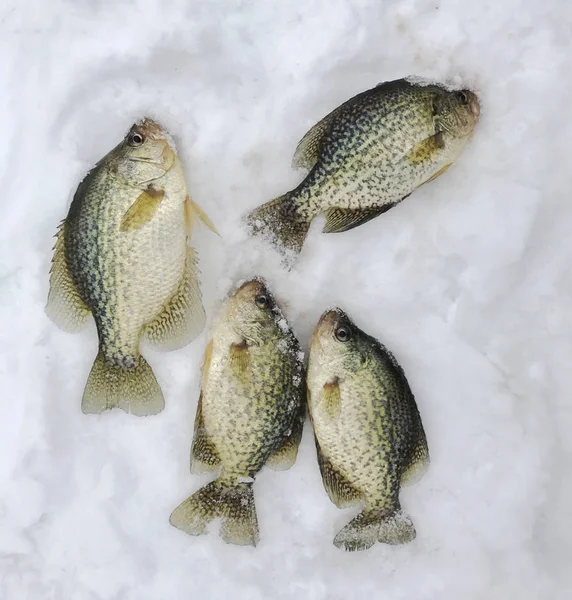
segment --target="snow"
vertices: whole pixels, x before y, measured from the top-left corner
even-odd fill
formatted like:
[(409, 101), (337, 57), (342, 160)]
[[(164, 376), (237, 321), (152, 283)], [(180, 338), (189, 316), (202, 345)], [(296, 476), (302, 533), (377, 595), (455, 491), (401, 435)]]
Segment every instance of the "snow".
[[(571, 461), (572, 311), (569, 94), (572, 51), (569, 5), (538, 0), (392, 0), (125, 1), (5, 0), (0, 9), (0, 178), (4, 192), (0, 230), (0, 599), (148, 600), (190, 598), (419, 599), (565, 599), (572, 588), (572, 498)], [(159, 416), (141, 419), (115, 411), (99, 416), (82, 415), (79, 400), (97, 348), (95, 330), (75, 336), (60, 332), (44, 314), (53, 237), (81, 177), (144, 114), (154, 118), (173, 134), (185, 165), (193, 198), (213, 218), (222, 239), (201, 228), (193, 240), (200, 253), (206, 310), (212, 320), (228, 290), (240, 279), (263, 275), (279, 299), (304, 348), (323, 309), (340, 305), (360, 326), (389, 346), (405, 369), (422, 414), (432, 456), (431, 469), (417, 485), (402, 489), (402, 505), (417, 527), (418, 539), (403, 547), (376, 546), (364, 553), (345, 554), (332, 545), (333, 536), (354, 514), (333, 506), (323, 491), (308, 423), (295, 467), (285, 472), (262, 471), (254, 486), (262, 539), (257, 549), (227, 546), (214, 534), (193, 539), (168, 525), (171, 510), (210, 478), (189, 474), (189, 453), (206, 332), (186, 349), (164, 355), (145, 351), (165, 392), (166, 408)], [(349, 97), (380, 82), (413, 74), (477, 90), (483, 112), (472, 141), (451, 170), (378, 219), (343, 235), (321, 235), (315, 222), (296, 268), (285, 274), (275, 253), (244, 235), (239, 219), (247, 211), (297, 185), (303, 175), (289, 168), (296, 144), (312, 124)]]

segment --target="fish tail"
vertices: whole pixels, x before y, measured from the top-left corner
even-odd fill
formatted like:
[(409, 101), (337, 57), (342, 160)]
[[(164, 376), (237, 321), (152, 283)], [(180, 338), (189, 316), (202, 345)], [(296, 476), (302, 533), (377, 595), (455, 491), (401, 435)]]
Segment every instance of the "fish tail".
[(252, 482), (228, 483), (217, 479), (199, 490), (176, 508), (169, 517), (171, 525), (190, 535), (201, 535), (207, 533), (207, 525), (217, 517), (222, 519), (220, 536), (227, 542), (231, 544), (256, 546), (259, 539), (259, 532), (253, 492)]
[(164, 409), (164, 399), (161, 389), (151, 368), (143, 357), (139, 356), (136, 366), (132, 368), (121, 367), (107, 361), (100, 349), (95, 360), (87, 381), (82, 400), (82, 409), (84, 413), (98, 414), (106, 410), (116, 407), (137, 416), (146, 416), (156, 414)]
[(251, 232), (256, 235), (268, 236), (274, 244), (298, 254), (301, 250), (312, 220), (307, 214), (303, 214), (295, 200), (292, 192), (286, 194), (264, 204), (247, 215), (246, 220)]
[(372, 546), (376, 541), (394, 545), (408, 543), (416, 537), (415, 529), (409, 517), (400, 510), (394, 512), (388, 515), (381, 512), (364, 510), (345, 526), (335, 537), (334, 544), (338, 548), (350, 551), (364, 550)]

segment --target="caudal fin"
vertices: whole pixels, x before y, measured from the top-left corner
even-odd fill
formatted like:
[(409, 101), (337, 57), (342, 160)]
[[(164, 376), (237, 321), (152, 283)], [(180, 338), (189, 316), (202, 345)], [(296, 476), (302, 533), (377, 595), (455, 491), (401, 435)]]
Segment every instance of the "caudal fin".
[(416, 535), (415, 529), (411, 520), (406, 514), (399, 510), (387, 516), (383, 516), (379, 511), (370, 511), (364, 510), (345, 526), (335, 537), (334, 544), (338, 548), (350, 551), (364, 550), (370, 547), (377, 541), (395, 545), (407, 543), (415, 539)]
[(140, 356), (136, 367), (128, 369), (111, 364), (105, 360), (103, 355), (100, 351), (95, 360), (86, 385), (82, 400), (82, 411), (86, 413), (97, 414), (109, 409), (118, 408), (137, 416), (146, 416), (156, 414), (163, 410), (165, 404), (161, 389), (151, 368), (144, 358)]
[(259, 532), (252, 486), (252, 482), (239, 483), (229, 486), (219, 480), (215, 480), (199, 490), (175, 509), (170, 516), (171, 525), (190, 535), (201, 535), (207, 533), (207, 525), (217, 517), (222, 519), (220, 534), (224, 541), (231, 544), (256, 546), (259, 539)]
[(289, 193), (264, 204), (247, 215), (246, 220), (247, 224), (254, 235), (265, 236), (276, 245), (297, 254), (301, 251), (305, 239), (312, 219), (302, 214), (297, 205), (292, 199), (292, 195)]

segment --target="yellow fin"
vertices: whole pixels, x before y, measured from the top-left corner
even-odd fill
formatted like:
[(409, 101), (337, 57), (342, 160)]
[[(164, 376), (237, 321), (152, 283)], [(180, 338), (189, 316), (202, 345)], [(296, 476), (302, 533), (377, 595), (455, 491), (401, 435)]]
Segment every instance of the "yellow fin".
[(363, 224), (377, 217), (392, 208), (396, 203), (389, 203), (381, 206), (358, 209), (331, 208), (326, 211), (326, 222), (322, 232), (326, 233), (338, 233), (350, 230)]
[(215, 470), (220, 464), (220, 458), (217, 450), (214, 444), (209, 438), (204, 423), (202, 411), (202, 391), (198, 402), (194, 428), (194, 434), (191, 449), (191, 473), (200, 473)]
[(420, 185), (423, 185), (432, 181), (442, 174), (448, 170), (452, 163), (448, 163), (424, 182)]
[(143, 191), (126, 212), (121, 223), (120, 228), (122, 232), (135, 230), (150, 222), (158, 209), (164, 196), (165, 192), (150, 185), (147, 190)]
[(418, 144), (407, 154), (407, 158), (410, 164), (420, 164), (430, 159), (433, 154), (444, 147), (444, 138), (442, 132), (439, 132), (425, 139)]
[(206, 317), (202, 302), (197, 265), (197, 252), (188, 245), (184, 271), (177, 290), (161, 312), (146, 326), (145, 333), (147, 340), (156, 350), (167, 351), (182, 348), (198, 336), (204, 328)]
[(50, 275), (50, 286), (46, 308), (46, 313), (62, 330), (73, 333), (82, 330), (87, 323), (90, 313), (88, 308), (79, 295), (70, 275), (65, 255), (64, 238), (65, 220), (61, 225), (56, 236), (56, 240)]
[(95, 360), (87, 381), (82, 400), (82, 411), (87, 414), (98, 414), (106, 410), (117, 408), (137, 416), (145, 416), (157, 414), (163, 410), (165, 404), (161, 389), (151, 368), (143, 357), (139, 355), (137, 367), (130, 369), (121, 368), (108, 363), (100, 350)]
[(338, 418), (341, 412), (341, 397), (338, 378), (336, 377), (330, 382), (326, 383), (323, 387), (320, 403), (322, 404), (323, 408), (330, 418), (334, 419)]
[(231, 344), (230, 348), (229, 359), (230, 367), (235, 375), (240, 376), (244, 374), (249, 364), (249, 352), (246, 342)]
[(214, 233), (220, 237), (220, 235), (208, 215), (187, 195), (185, 205), (185, 213), (188, 237), (191, 237), (194, 226), (196, 217), (197, 217)]
[(321, 473), (324, 487), (331, 501), (339, 508), (345, 508), (353, 505), (359, 502), (362, 498), (361, 492), (354, 487), (332, 464), (327, 456), (325, 456), (316, 440), (317, 455), (320, 472)]
[(204, 388), (208, 379), (209, 371), (212, 358), (213, 346), (213, 342), (211, 338), (205, 350), (203, 361), (201, 368), (201, 387)]

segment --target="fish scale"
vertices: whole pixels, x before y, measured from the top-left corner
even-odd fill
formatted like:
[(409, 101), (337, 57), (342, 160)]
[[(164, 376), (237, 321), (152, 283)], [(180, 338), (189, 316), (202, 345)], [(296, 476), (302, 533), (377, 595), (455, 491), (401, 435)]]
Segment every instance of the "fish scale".
[(139, 346), (143, 335), (158, 349), (168, 350), (184, 346), (203, 330), (205, 317), (199, 287), (195, 253), (187, 244), (189, 228), (186, 215), (195, 212), (204, 220), (205, 216), (189, 198), (182, 167), (165, 131), (152, 120), (146, 119), (132, 127), (125, 139), (96, 164), (80, 184), (74, 196), (67, 217), (59, 231), (53, 260), (47, 311), (51, 318), (63, 328), (72, 331), (81, 329), (91, 313), (95, 321), (99, 340), (99, 351), (85, 388), (82, 404), (84, 412), (100, 412), (109, 408), (118, 407), (138, 415), (154, 414), (164, 407), (162, 392), (150, 367), (140, 353)]
[(450, 90), (440, 85), (422, 85), (402, 79), (382, 84), (347, 101), (315, 125), (300, 141), (292, 165), (309, 169), (308, 175), (295, 189), (253, 211), (245, 218), (252, 234), (265, 236), (282, 250), (298, 253), (301, 249), (312, 220), (322, 213), (326, 215), (325, 233), (347, 231), (381, 214), (403, 200), (417, 188), (445, 171), (456, 159), (469, 138), (478, 119), (480, 108), (476, 96), (468, 90)]
[[(221, 536), (229, 543), (256, 545), (259, 537), (252, 485), (257, 474), (266, 463), (276, 469), (287, 469), (294, 463), (302, 433), (305, 407), (304, 369), (299, 344), (264, 282), (257, 279), (244, 283), (227, 302), (224, 312), (214, 329), (205, 355), (200, 396), (195, 421), (195, 432), (191, 450), (191, 472), (221, 468), (219, 477), (186, 500), (172, 512), (170, 523), (190, 535), (205, 534), (207, 524), (217, 517), (222, 517)], [(261, 298), (265, 298), (263, 307), (256, 305)]]
[[(416, 534), (410, 519), (401, 510), (399, 499), (400, 484), (415, 481), (428, 468), (429, 456), (425, 435), (415, 400), (402, 370), (391, 353), (376, 340), (359, 329), (342, 310), (338, 309), (325, 312), (317, 326), (312, 340), (308, 369), (308, 403), (315, 436), (319, 464), (325, 488), (333, 502), (340, 508), (361, 502), (363, 509), (335, 538), (334, 545), (347, 550), (363, 550), (379, 541), (395, 544), (411, 541)], [(342, 340), (340, 331), (346, 335)]]

